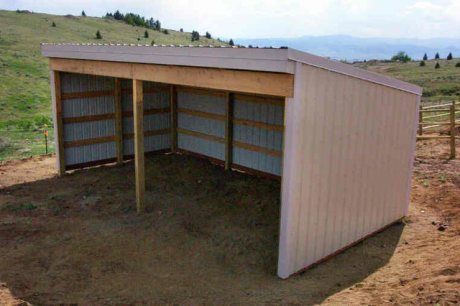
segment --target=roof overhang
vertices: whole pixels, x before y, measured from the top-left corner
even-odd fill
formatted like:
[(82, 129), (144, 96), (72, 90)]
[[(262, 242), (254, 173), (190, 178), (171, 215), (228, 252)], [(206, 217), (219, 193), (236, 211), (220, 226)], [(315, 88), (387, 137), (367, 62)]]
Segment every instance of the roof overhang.
[(160, 46), (132, 45), (122, 44), (42, 44), (42, 54), (47, 57), (54, 58), (77, 59), (118, 62), (139, 63), (182, 66), (228, 69), (271, 72), (294, 74), (296, 61), (305, 64), (379, 84), (418, 95), (422, 95), (422, 89), (418, 86), (389, 77), (357, 68), (348, 64), (288, 48), (247, 48), (213, 47)]

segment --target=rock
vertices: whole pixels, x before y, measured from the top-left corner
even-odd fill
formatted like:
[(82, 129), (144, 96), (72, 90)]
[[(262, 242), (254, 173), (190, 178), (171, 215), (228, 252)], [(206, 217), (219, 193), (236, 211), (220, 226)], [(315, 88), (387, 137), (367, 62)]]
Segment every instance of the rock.
[(446, 226), (441, 224), (441, 225), (438, 226), (438, 231), (445, 231), (446, 230)]

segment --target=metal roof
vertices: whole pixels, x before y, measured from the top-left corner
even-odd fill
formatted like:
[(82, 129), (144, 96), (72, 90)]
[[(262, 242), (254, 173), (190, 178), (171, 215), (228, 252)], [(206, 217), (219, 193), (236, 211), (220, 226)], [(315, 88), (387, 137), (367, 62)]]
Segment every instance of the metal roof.
[(296, 61), (309, 65), (394, 88), (418, 95), (422, 95), (422, 89), (418, 86), (389, 77), (358, 68), (348, 64), (288, 48), (243, 48), (222, 46), (164, 45), (108, 44), (83, 44), (71, 43), (53, 44), (43, 43), (41, 47), (43, 55), (47, 57), (124, 62), (158, 64), (202, 67), (262, 71), (294, 74)]

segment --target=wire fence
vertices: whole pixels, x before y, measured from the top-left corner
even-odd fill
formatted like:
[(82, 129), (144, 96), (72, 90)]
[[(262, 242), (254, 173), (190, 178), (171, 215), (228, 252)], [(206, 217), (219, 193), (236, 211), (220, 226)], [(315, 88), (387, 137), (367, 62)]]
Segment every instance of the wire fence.
[(29, 156), (50, 154), (54, 152), (54, 147), (53, 130), (46, 129), (40, 130), (30, 130), (14, 128), (5, 128), (0, 130), (0, 161), (10, 159), (25, 157)]

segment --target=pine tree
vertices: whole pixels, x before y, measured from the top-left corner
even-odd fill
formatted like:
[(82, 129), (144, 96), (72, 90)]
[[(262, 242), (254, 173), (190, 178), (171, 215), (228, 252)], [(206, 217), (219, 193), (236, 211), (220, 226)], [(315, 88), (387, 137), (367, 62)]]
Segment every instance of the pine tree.
[(428, 60), (428, 57), (426, 53), (425, 53), (423, 57), (424, 62), (425, 61)]
[(435, 69), (439, 69), (441, 67), (438, 61), (435, 66)]
[(229, 45), (232, 46), (234, 46), (234, 43), (232, 39), (229, 40)]
[(439, 53), (436, 53), (435, 55), (435, 59), (440, 59), (440, 57)]
[(180, 32), (183, 32), (183, 28), (180, 28)]
[(145, 30), (144, 34), (144, 38), (149, 38), (149, 34), (147, 30)]
[(81, 15), (82, 17), (86, 17), (86, 14), (84, 10), (81, 12)]
[(52, 25), (52, 27), (56, 27), (56, 24), (53, 20)]
[(211, 39), (212, 37), (210, 33), (208, 32), (206, 32), (205, 36), (207, 39)]
[(123, 14), (120, 13), (119, 10), (115, 10), (117, 11), (113, 14), (114, 19), (117, 20), (123, 20), (124, 17)]
[(194, 41), (198, 41), (200, 37), (199, 34), (200, 33), (196, 31), (192, 31), (191, 35), (191, 39), (192, 43)]
[(426, 64), (424, 60), (422, 60), (419, 65), (419, 66), (423, 67), (427, 65)]
[(96, 39), (102, 39), (102, 36), (99, 30), (97, 30), (96, 35)]
[(450, 52), (447, 57), (447, 60), (452, 60), (453, 58), (453, 56), (451, 52)]

